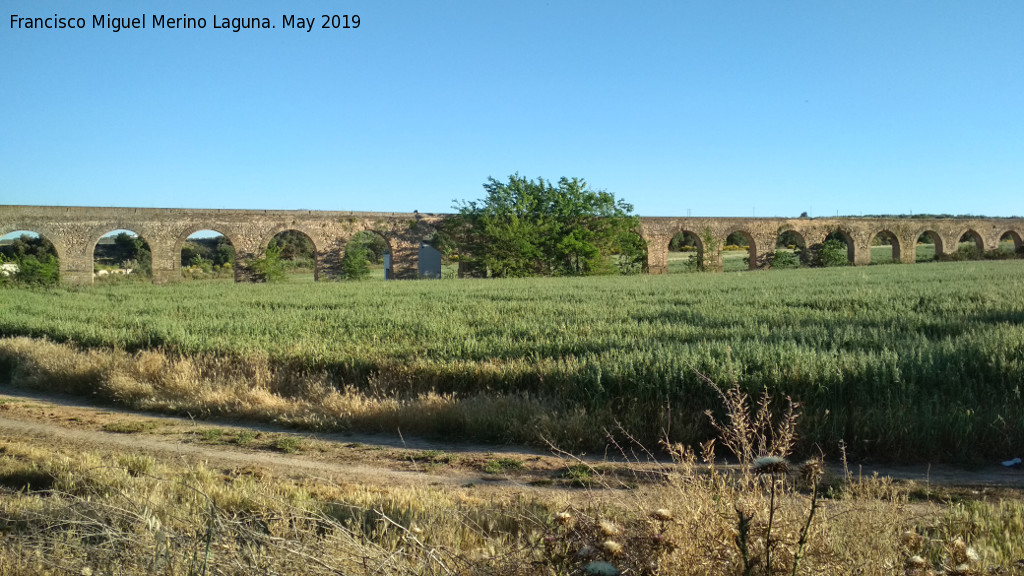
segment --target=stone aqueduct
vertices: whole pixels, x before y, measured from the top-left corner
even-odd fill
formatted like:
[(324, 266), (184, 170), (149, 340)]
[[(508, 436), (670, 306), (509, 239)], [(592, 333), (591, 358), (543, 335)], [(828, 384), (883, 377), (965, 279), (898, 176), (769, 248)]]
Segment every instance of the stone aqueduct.
[[(172, 282), (181, 278), (180, 257), (184, 241), (196, 231), (215, 230), (231, 241), (240, 262), (261, 255), (276, 234), (293, 229), (308, 235), (316, 248), (316, 278), (327, 276), (344, 253), (345, 242), (364, 229), (378, 233), (390, 243), (393, 274), (399, 278), (416, 276), (419, 243), (430, 236), (445, 214), (314, 211), (285, 211), (13, 206), (0, 206), (0, 235), (22, 230), (35, 232), (50, 240), (58, 253), (62, 282), (88, 285), (93, 281), (93, 253), (99, 238), (114, 230), (129, 229), (147, 241), (151, 250), (154, 283)], [(994, 248), (1007, 233), (1020, 249), (1024, 235), (1024, 219), (812, 218), (711, 218), (641, 217), (641, 234), (648, 244), (648, 271), (653, 274), (666, 273), (669, 241), (679, 232), (689, 232), (714, 244), (700, 247), (708, 263), (720, 262), (720, 248), (730, 234), (741, 231), (749, 241), (752, 265), (758, 256), (774, 247), (781, 232), (793, 231), (808, 245), (821, 242), (830, 234), (838, 232), (847, 243), (849, 260), (856, 265), (870, 264), (872, 240), (880, 233), (891, 239), (894, 259), (906, 263), (915, 263), (915, 244), (920, 235), (927, 232), (936, 240), (936, 254), (956, 252), (961, 238), (967, 235), (985, 251)], [(246, 280), (242, 267), (237, 267), (236, 280)]]

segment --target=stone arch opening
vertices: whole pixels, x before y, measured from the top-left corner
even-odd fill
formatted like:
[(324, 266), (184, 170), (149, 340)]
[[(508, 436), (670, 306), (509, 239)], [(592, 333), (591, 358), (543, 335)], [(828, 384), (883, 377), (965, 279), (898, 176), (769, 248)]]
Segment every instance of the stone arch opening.
[(853, 239), (847, 231), (838, 229), (831, 232), (826, 236), (821, 244), (815, 247), (814, 263), (819, 266), (825, 267), (849, 265), (853, 264), (855, 251)]
[(727, 235), (722, 250), (722, 261), (723, 271), (731, 271), (754, 270), (759, 268), (759, 256), (754, 238), (750, 233), (743, 230), (734, 230)]
[(285, 229), (275, 234), (268, 243), (264, 257), (268, 260), (278, 260), (285, 278), (299, 280), (314, 280), (318, 277), (317, 262), (317, 252), (315, 243), (309, 235), (299, 230), (293, 229)]
[(676, 233), (670, 240), (668, 250), (667, 273), (675, 273), (701, 271), (705, 269), (705, 246), (697, 233), (688, 230), (684, 230)]
[(809, 255), (805, 238), (798, 232), (794, 230), (783, 230), (777, 234), (773, 253), (765, 256), (768, 260), (768, 267), (777, 269), (796, 268), (808, 263)]
[(927, 230), (920, 233), (916, 239), (915, 254), (915, 260), (918, 262), (925, 262), (937, 260), (943, 252), (941, 236), (936, 232), (931, 230)]
[(343, 278), (355, 280), (366, 278), (388, 280), (393, 279), (392, 254), (391, 244), (385, 236), (373, 230), (364, 230), (352, 236), (345, 245), (344, 256), (341, 261), (341, 269), (340, 274)]
[(130, 229), (115, 229), (104, 234), (97, 240), (93, 247), (94, 279), (105, 281), (119, 280), (128, 278), (152, 280), (152, 254), (149, 244), (141, 235)]
[(899, 241), (896, 235), (892, 232), (888, 230), (881, 230), (875, 234), (871, 241), (869, 251), (871, 264), (889, 264), (901, 262), (901, 253)]
[(956, 252), (955, 259), (960, 260), (976, 260), (984, 257), (984, 243), (981, 235), (972, 229), (968, 229), (960, 235)]
[(60, 282), (60, 258), (54, 244), (46, 237), (32, 230), (22, 229), (3, 234), (0, 238), (0, 284), (11, 283), (53, 285)]
[(1010, 230), (1003, 233), (999, 239), (999, 250), (1003, 252), (1008, 252), (1015, 253), (1019, 257), (1024, 257), (1024, 242), (1020, 233), (1013, 230)]
[(236, 256), (235, 246), (228, 237), (219, 231), (212, 229), (201, 229), (193, 232), (186, 237), (182, 243), (180, 251), (180, 267), (183, 278), (195, 280), (235, 278)]

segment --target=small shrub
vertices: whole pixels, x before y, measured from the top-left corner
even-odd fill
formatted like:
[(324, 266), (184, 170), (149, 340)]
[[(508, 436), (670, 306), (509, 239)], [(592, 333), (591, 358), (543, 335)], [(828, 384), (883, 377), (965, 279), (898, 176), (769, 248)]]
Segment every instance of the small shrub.
[(196, 268), (205, 273), (211, 273), (213, 269), (213, 263), (211, 260), (204, 258), (200, 255), (196, 255), (192, 260), (191, 267)]
[(235, 437), (232, 441), (235, 444), (239, 446), (245, 446), (251, 443), (256, 437), (257, 433), (251, 430), (241, 430)]
[(685, 268), (689, 271), (705, 271), (706, 269), (705, 263), (699, 254), (690, 255), (685, 263)]
[(368, 277), (370, 273), (369, 264), (370, 252), (364, 242), (357, 238), (354, 238), (347, 243), (345, 254), (341, 263), (342, 276), (348, 280), (362, 280)]
[(564, 479), (571, 485), (582, 487), (590, 487), (594, 482), (593, 469), (586, 464), (578, 463), (568, 466), (561, 476)]
[(59, 263), (56, 257), (49, 255), (40, 256), (26, 255), (11, 259), (6, 259), (0, 253), (0, 263), (9, 263), (16, 266), (17, 270), (12, 273), (8, 272), (0, 275), (0, 284), (18, 284), (34, 286), (51, 286), (59, 283)]
[(523, 461), (514, 458), (504, 457), (494, 460), (488, 461), (482, 468), (483, 472), (490, 474), (498, 474), (511, 471), (520, 470), (523, 468)]
[(848, 247), (844, 242), (834, 239), (830, 239), (819, 245), (812, 247), (812, 265), (819, 267), (832, 267), (845, 266), (849, 265), (848, 252)]
[[(785, 251), (769, 252), (760, 256), (757, 260), (757, 267), (763, 269), (789, 269), (801, 267), (801, 256), (797, 253)], [(745, 257), (743, 262), (749, 265), (749, 257)]]
[(202, 429), (198, 433), (200, 440), (207, 443), (221, 443), (224, 431), (216, 428)]
[(259, 282), (272, 282), (281, 281), (286, 278), (286, 271), (284, 262), (281, 257), (281, 247), (274, 243), (267, 247), (265, 256), (261, 258), (255, 258), (249, 262), (249, 267), (253, 274), (254, 279)]
[(283, 436), (274, 441), (273, 448), (285, 453), (296, 453), (301, 449), (303, 442), (302, 438), (294, 436)]
[(961, 245), (956, 252), (957, 260), (977, 260), (982, 259), (983, 255), (982, 251), (976, 245), (970, 244), (972, 245)]
[(800, 257), (797, 253), (785, 251), (771, 252), (768, 259), (770, 268), (787, 269), (798, 268), (800, 265)]
[(1000, 248), (995, 248), (984, 253), (984, 258), (988, 260), (1008, 260), (1015, 259), (1019, 257), (1017, 253), (1013, 251)]

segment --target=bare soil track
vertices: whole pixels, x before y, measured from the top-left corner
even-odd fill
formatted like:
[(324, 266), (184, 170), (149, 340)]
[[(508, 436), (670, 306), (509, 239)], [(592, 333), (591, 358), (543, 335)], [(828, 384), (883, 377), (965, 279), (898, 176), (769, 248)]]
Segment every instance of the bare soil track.
[[(150, 454), (154, 456), (178, 458), (222, 468), (261, 467), (289, 477), (330, 478), (363, 484), (466, 486), (490, 486), (496, 489), (547, 490), (562, 488), (561, 472), (576, 461), (570, 456), (545, 454), (528, 448), (439, 442), (396, 435), (316, 434), (272, 426), (219, 421), (199, 421), (188, 418), (133, 412), (107, 406), (95, 406), (80, 398), (60, 395), (46, 396), (0, 386), (0, 439), (28, 440), (83, 451), (92, 450)], [(1024, 469), (1003, 467), (997, 464), (974, 470), (963, 470), (948, 466), (853, 465), (853, 475), (882, 475), (898, 480), (911, 480), (957, 498), (1016, 497), (1024, 496)], [(584, 462), (607, 471), (622, 463), (622, 459), (582, 457)], [(666, 462), (631, 463), (631, 469), (664, 469)], [(520, 463), (508, 468), (487, 465), (503, 461)], [(832, 464), (833, 472), (842, 474), (840, 466)]]

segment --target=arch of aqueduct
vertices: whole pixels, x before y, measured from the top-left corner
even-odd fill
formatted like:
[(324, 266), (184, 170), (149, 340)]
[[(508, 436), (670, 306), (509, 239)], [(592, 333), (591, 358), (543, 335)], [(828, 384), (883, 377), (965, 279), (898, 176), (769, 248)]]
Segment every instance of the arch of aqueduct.
[[(224, 235), (233, 245), (239, 262), (261, 255), (277, 233), (293, 229), (308, 235), (316, 248), (316, 278), (327, 275), (344, 253), (346, 241), (365, 229), (378, 233), (390, 243), (394, 276), (399, 278), (416, 276), (419, 242), (430, 237), (445, 214), (346, 212), (64, 207), (24, 206), (0, 206), (0, 235), (21, 230), (36, 232), (52, 242), (59, 257), (61, 278), (66, 283), (87, 284), (93, 282), (93, 253), (99, 238), (113, 230), (128, 229), (146, 239), (151, 249), (154, 283), (172, 282), (181, 278), (180, 262), (182, 246), (190, 235), (200, 230), (214, 230)], [(695, 237), (711, 239), (712, 245), (701, 246), (707, 263), (721, 262), (719, 250), (730, 233), (742, 232), (749, 240), (752, 266), (757, 257), (773, 249), (780, 233), (790, 231), (797, 233), (807, 246), (821, 242), (831, 233), (838, 232), (847, 240), (849, 260), (856, 265), (870, 264), (872, 239), (881, 232), (892, 240), (894, 259), (906, 263), (915, 263), (915, 245), (920, 235), (928, 231), (936, 240), (936, 254), (956, 252), (960, 239), (967, 234), (985, 251), (996, 247), (1001, 237), (1009, 233), (1019, 249), (1024, 239), (1024, 219), (812, 218), (713, 218), (641, 217), (641, 234), (648, 244), (648, 271), (653, 274), (666, 273), (669, 241), (679, 232), (691, 232)], [(247, 279), (240, 266), (235, 280)]]

